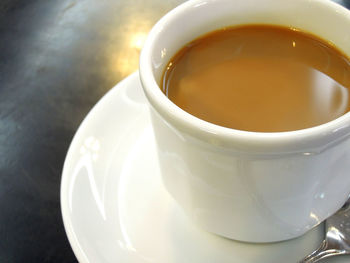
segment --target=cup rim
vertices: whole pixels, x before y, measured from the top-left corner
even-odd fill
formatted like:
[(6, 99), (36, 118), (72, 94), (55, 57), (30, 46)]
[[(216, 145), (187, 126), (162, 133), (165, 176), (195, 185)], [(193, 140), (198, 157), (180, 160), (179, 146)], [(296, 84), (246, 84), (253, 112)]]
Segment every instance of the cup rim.
[[(190, 0), (178, 6), (169, 12), (158, 21), (150, 31), (140, 55), (139, 72), (143, 90), (151, 106), (164, 119), (179, 130), (199, 139), (221, 146), (234, 148), (238, 150), (247, 151), (254, 151), (258, 153), (304, 152), (316, 148), (319, 150), (339, 141), (345, 137), (350, 135), (350, 111), (333, 120), (313, 127), (298, 130), (277, 132), (257, 132), (240, 130), (221, 126), (201, 119), (185, 111), (172, 102), (161, 90), (155, 78), (152, 68), (152, 52), (154, 48), (154, 44), (158, 36), (166, 25), (175, 20), (178, 15), (181, 14), (191, 7), (206, 2), (215, 2), (218, 0)], [(339, 4), (326, 0), (312, 1), (316, 4), (322, 5), (343, 16), (350, 22), (350, 11)]]

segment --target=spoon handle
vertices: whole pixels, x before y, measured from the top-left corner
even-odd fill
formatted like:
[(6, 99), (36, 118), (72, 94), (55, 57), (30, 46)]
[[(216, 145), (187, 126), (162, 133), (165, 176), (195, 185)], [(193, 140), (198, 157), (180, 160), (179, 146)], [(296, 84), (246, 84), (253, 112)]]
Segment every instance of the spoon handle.
[(323, 241), (318, 249), (313, 252), (297, 263), (311, 263), (318, 262), (318, 261), (327, 257), (344, 254), (342, 252), (342, 251), (333, 248), (329, 246), (329, 243), (325, 240), (323, 240)]

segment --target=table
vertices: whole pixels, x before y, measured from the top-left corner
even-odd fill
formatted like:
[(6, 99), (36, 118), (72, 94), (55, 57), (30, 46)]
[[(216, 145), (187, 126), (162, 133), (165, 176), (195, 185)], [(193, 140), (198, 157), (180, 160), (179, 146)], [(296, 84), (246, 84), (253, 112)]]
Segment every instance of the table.
[[(168, 11), (183, 1), (178, 0), (1, 0), (0, 5), (0, 209), (0, 263), (15, 262), (37, 263), (42, 262), (77, 262), (66, 237), (62, 221), (60, 207), (60, 183), (63, 164), (67, 150), (75, 132), (83, 119), (94, 104), (110, 89), (122, 79), (138, 68), (138, 57), (147, 33), (155, 22)], [(349, 7), (349, 2), (337, 1)]]

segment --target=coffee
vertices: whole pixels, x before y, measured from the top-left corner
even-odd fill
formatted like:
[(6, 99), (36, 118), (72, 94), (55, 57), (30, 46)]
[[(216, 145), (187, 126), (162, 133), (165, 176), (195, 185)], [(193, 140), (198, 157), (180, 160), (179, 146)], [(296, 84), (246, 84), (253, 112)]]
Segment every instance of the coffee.
[(161, 88), (170, 100), (187, 112), (206, 121), (226, 127), (247, 131), (266, 132), (277, 132), (304, 129), (325, 123), (338, 117), (350, 110), (349, 98), (350, 78), (350, 63), (348, 58), (333, 46), (318, 37), (293, 28), (265, 25), (247, 25), (233, 28), (227, 28), (210, 33), (191, 42), (181, 49), (170, 61), (163, 74)]

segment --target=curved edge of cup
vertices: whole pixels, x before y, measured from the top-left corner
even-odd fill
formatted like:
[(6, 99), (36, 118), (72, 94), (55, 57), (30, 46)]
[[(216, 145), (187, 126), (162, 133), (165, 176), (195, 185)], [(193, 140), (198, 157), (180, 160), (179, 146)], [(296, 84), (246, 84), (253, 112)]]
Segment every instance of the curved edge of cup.
[[(238, 130), (224, 127), (202, 120), (188, 113), (180, 108), (167, 98), (158, 85), (152, 67), (152, 54), (154, 47), (154, 43), (165, 27), (190, 9), (196, 7), (205, 2), (215, 2), (215, 0), (191, 0), (180, 5), (163, 16), (154, 26), (150, 32), (141, 53), (139, 67), (141, 83), (145, 94), (150, 104), (162, 117), (167, 122), (181, 131), (206, 142), (213, 143), (245, 152), (265, 153), (281, 153), (304, 152), (311, 149), (321, 151), (328, 147), (342, 140), (346, 137), (350, 136), (350, 111), (341, 116), (329, 122), (309, 128), (299, 130), (282, 132), (255, 132)], [(350, 23), (350, 11), (338, 4), (327, 0), (319, 0), (313, 4), (322, 5), (341, 15)]]

